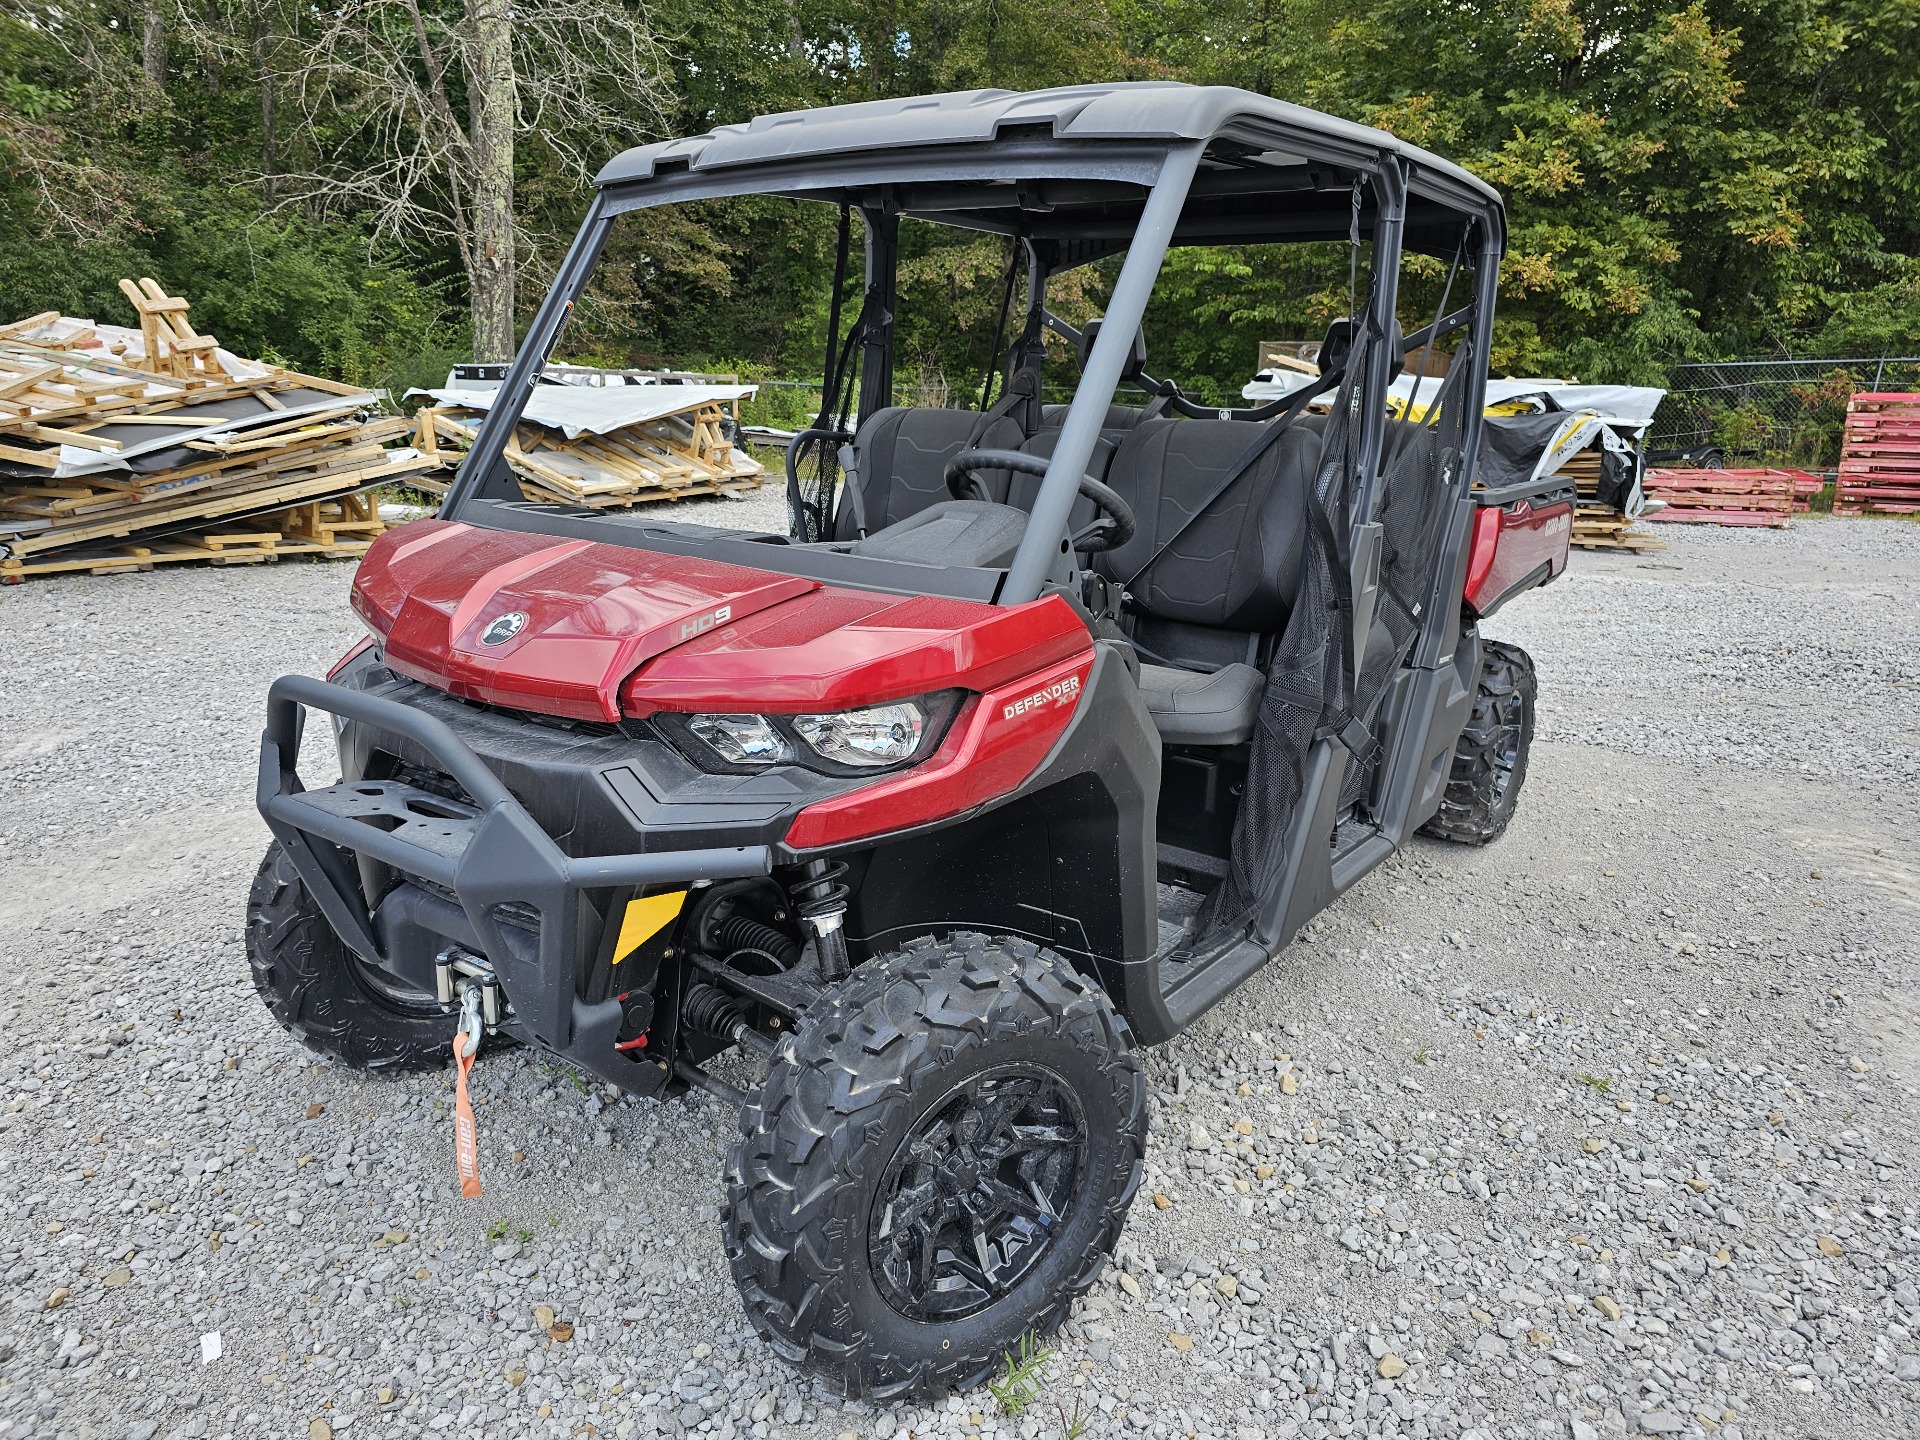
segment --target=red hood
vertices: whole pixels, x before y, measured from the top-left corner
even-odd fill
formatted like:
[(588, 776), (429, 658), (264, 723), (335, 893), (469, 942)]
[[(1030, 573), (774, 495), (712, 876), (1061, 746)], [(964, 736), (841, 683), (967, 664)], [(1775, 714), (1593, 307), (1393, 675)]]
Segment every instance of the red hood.
[(1016, 607), (839, 589), (810, 580), (695, 557), (427, 520), (389, 532), (370, 549), (354, 582), (354, 608), (382, 640), (391, 669), (466, 698), (573, 718), (611, 720), (656, 709), (823, 710), (878, 703), (945, 688), (990, 689), (1090, 648), (1089, 632), (1069, 605), (1055, 597)]
[(356, 577), (353, 600), (358, 614), (384, 641), (384, 659), (392, 669), (465, 698), (581, 719), (619, 719), (618, 684), (643, 661), (712, 628), (820, 587), (817, 582), (696, 558), (427, 520), (387, 533), (370, 549)]

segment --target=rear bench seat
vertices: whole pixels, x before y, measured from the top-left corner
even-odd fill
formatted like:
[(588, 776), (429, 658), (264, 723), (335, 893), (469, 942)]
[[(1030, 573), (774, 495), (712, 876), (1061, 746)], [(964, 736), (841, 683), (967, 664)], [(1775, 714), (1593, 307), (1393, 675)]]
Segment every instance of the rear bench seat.
[(1105, 479), (1133, 507), (1139, 530), (1126, 546), (1094, 557), (1097, 570), (1129, 591), (1135, 644), (1142, 658), (1141, 692), (1166, 744), (1228, 745), (1252, 736), (1264, 679), (1257, 667), (1264, 638), (1283, 628), (1299, 583), (1307, 519), (1306, 498), (1320, 458), (1320, 436), (1293, 425), (1190, 524), (1185, 523), (1265, 429), (1257, 421), (1153, 420), (1125, 434)]

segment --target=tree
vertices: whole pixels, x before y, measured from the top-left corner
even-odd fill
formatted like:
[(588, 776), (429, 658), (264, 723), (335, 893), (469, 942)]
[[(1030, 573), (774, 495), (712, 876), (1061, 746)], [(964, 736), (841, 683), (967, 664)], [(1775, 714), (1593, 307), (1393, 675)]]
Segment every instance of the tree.
[(558, 165), (578, 183), (614, 149), (656, 132), (669, 96), (664, 60), (645, 9), (627, 0), (353, 0), (322, 12), (279, 0), (290, 65), (280, 81), (308, 147), (306, 162), (277, 176), (277, 205), (302, 204), (367, 215), (376, 236), (392, 234), (430, 243), (450, 237), (469, 285), (475, 357), (485, 361), (510, 357), (515, 345), (516, 283), (522, 225), (514, 203), (516, 178), (522, 164)]

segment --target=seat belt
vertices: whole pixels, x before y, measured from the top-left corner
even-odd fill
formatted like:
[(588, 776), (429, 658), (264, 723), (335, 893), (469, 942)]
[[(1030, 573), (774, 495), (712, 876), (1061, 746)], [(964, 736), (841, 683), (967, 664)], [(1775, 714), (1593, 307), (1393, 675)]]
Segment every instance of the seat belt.
[[(1282, 413), (1269, 423), (1252, 445), (1228, 468), (1223, 477), (1200, 503), (1131, 575), (1121, 582), (1121, 589), (1125, 591), (1164, 556), (1174, 543), (1259, 460), (1306, 407), (1313, 397), (1327, 388), (1325, 383), (1304, 388)], [(1345, 381), (1342, 367), (1323, 379), (1337, 387)]]

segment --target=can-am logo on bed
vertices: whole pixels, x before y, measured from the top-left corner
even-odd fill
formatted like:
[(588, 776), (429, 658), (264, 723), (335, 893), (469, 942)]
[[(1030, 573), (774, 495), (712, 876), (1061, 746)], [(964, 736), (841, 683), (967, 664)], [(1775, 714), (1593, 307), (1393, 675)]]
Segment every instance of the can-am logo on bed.
[(487, 625), (480, 636), (481, 643), (492, 647), (504, 644), (519, 634), (528, 622), (529, 616), (525, 611), (514, 611), (499, 616)]
[(1077, 676), (1068, 676), (1062, 680), (1004, 706), (1002, 719), (1011, 720), (1049, 704), (1064, 703), (1074, 700), (1081, 691), (1081, 679)]

